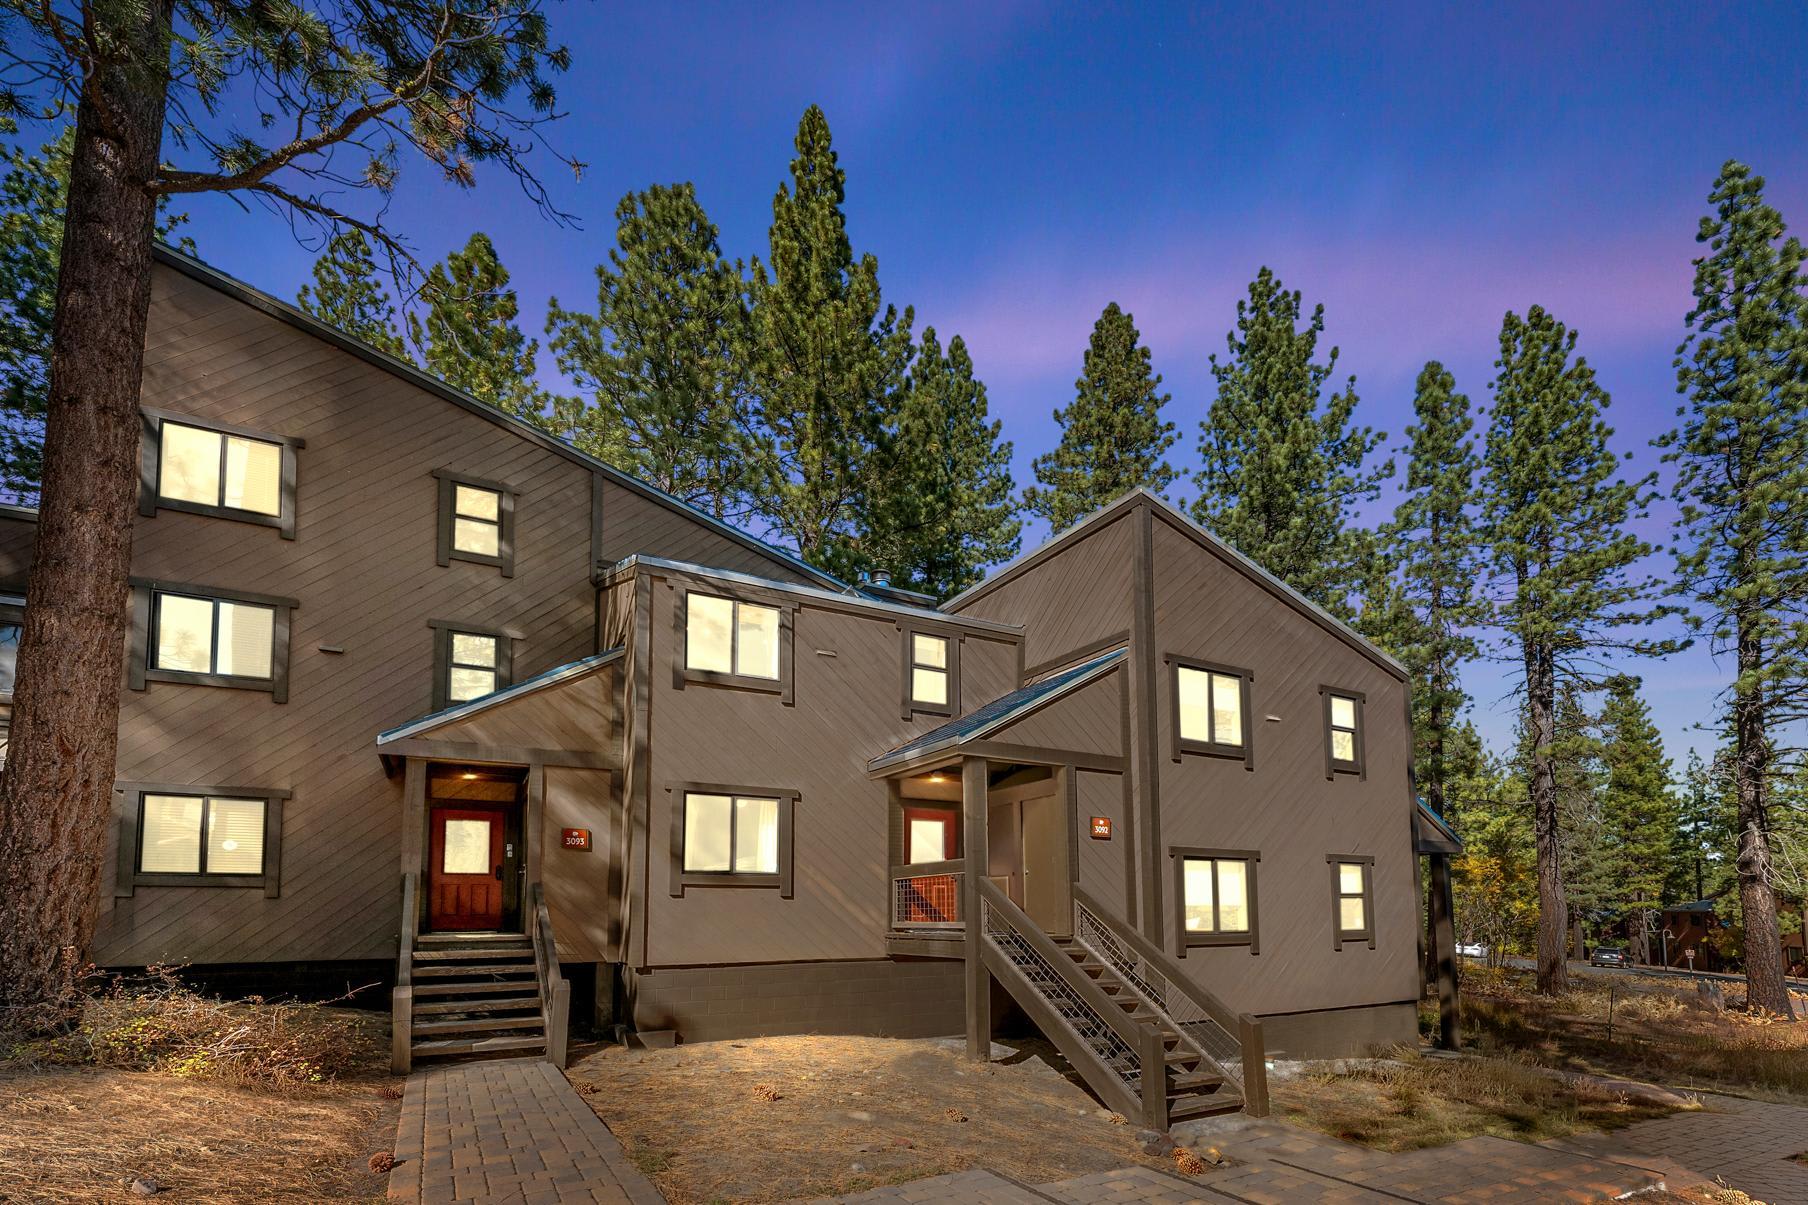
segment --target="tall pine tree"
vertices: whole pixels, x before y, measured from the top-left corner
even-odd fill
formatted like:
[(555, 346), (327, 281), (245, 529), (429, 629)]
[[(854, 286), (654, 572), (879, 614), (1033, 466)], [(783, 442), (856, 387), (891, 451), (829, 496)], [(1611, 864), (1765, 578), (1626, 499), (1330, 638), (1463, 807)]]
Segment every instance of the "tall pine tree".
[(1161, 409), (1171, 398), (1157, 390), (1163, 378), (1152, 370), (1150, 349), (1142, 345), (1132, 317), (1113, 302), (1107, 305), (1093, 329), (1073, 401), (1053, 414), (1063, 433), (1056, 448), (1032, 462), (1038, 485), (1025, 489), (1023, 505), (1059, 533), (1086, 515), (1139, 486), (1163, 494), (1176, 475), (1163, 457), (1176, 438), (1174, 425), (1161, 419)]
[(626, 195), (617, 206), (616, 246), (597, 270), (597, 312), (567, 310), (551, 299), (547, 327), (559, 365), (590, 397), (576, 424), (574, 443), (720, 519), (745, 517), (769, 469), (770, 453), (755, 426), (749, 383), (750, 320), (743, 266), (722, 256), (718, 231), (698, 201), (692, 184), (686, 183)]
[(1001, 439), (1002, 423), (989, 417), (985, 387), (975, 376), (971, 356), (958, 334), (944, 352), (933, 326), (924, 329), (894, 425), (888, 430), (860, 521), (858, 553), (863, 569), (889, 571), (898, 583), (945, 599), (980, 579), (985, 566), (1010, 558), (1019, 547), (1021, 530), (1009, 466), (1013, 445)]
[(1636, 677), (1619, 674), (1609, 679), (1600, 720), (1605, 777), (1600, 811), (1604, 827), (1617, 908), (1626, 916), (1634, 960), (1643, 964), (1652, 960), (1650, 938), (1656, 933), (1672, 836), (1679, 824), (1676, 803), (1670, 789), (1670, 764)]
[(396, 309), (382, 286), (369, 241), (361, 230), (349, 228), (333, 236), (312, 269), (314, 283), (300, 288), (297, 301), (301, 309), (343, 332), (404, 361), (412, 361), (397, 325)]
[(1352, 423), (1357, 400), (1354, 377), (1326, 398), (1325, 389), (1335, 372), (1339, 352), (1334, 346), (1323, 364), (1314, 361), (1324, 324), (1324, 307), (1317, 306), (1302, 327), (1301, 293), (1287, 291), (1265, 266), (1238, 303), (1235, 329), (1227, 335), (1227, 357), (1210, 359), (1217, 392), (1200, 427), (1201, 468), (1194, 480), (1200, 492), (1193, 506), (1194, 516), (1233, 546), (1331, 612), (1347, 618), (1351, 613), (1351, 597), (1373, 552), (1372, 536), (1352, 526), (1353, 508), (1378, 496), (1380, 481), (1392, 472), (1391, 463), (1372, 469), (1365, 462), (1384, 437)]
[(1418, 376), (1414, 400), (1415, 422), (1408, 427), (1406, 489), (1385, 536), (1398, 571), (1401, 618), (1393, 623), (1395, 638), (1387, 643), (1412, 672), (1415, 780), (1429, 803), (1442, 815), (1446, 808), (1448, 750), (1453, 728), (1468, 699), (1459, 679), (1460, 665), (1479, 653), (1471, 631), (1483, 616), (1476, 584), (1480, 568), (1473, 511), (1477, 497), (1475, 479), (1478, 468), (1469, 398), (1456, 390), (1453, 376), (1439, 362), (1428, 362)]
[(1793, 1015), (1781, 954), (1770, 836), (1772, 779), (1789, 768), (1778, 759), (1776, 734), (1808, 717), (1808, 462), (1808, 289), (1803, 279), (1804, 249), (1763, 196), (1763, 180), (1742, 163), (1728, 161), (1716, 181), (1696, 238), (1709, 250), (1695, 261), (1694, 306), (1686, 318), (1690, 331), (1677, 355), (1678, 387), (1686, 399), (1678, 429), (1666, 438), (1667, 458), (1678, 464), (1678, 584), (1697, 604), (1693, 618), (1719, 649), (1732, 648), (1737, 667), (1727, 698), (1738, 814), (1738, 884), (1746, 931), (1746, 962), (1750, 1002), (1783, 1016)]
[(1536, 305), (1524, 317), (1508, 312), (1501, 329), (1493, 414), (1484, 449), (1482, 525), (1484, 549), (1497, 581), (1505, 586), (1495, 617), (1515, 647), (1528, 727), (1530, 794), (1537, 851), (1540, 909), (1537, 950), (1537, 989), (1552, 994), (1567, 986), (1565, 953), (1570, 922), (1560, 866), (1559, 803), (1553, 755), (1559, 682), (1586, 680), (1604, 651), (1649, 655), (1669, 651), (1669, 643), (1638, 638), (1637, 629), (1668, 611), (1639, 604), (1653, 589), (1652, 581), (1632, 577), (1632, 566), (1652, 550), (1627, 527), (1646, 512), (1648, 479), (1635, 484), (1621, 480), (1603, 414), (1610, 400), (1585, 359), (1575, 355), (1577, 335)]
[(751, 370), (763, 420), (773, 439), (774, 475), (760, 500), (768, 521), (811, 564), (846, 569), (853, 526), (870, 480), (869, 472), (885, 426), (898, 405), (911, 347), (911, 312), (882, 306), (876, 258), (869, 254), (854, 256), (843, 211), (846, 186), (823, 111), (812, 104), (799, 122), (789, 185), (781, 185), (774, 199), (769, 261), (753, 261)]
[(518, 298), (488, 236), (478, 231), (459, 249), (429, 271), (421, 293), (425, 313), (409, 313), (410, 338), (420, 354), (425, 368), (439, 378), (498, 408), (552, 430), (557, 420), (548, 412), (554, 399), (535, 380), (537, 341), (527, 338), (520, 328)]

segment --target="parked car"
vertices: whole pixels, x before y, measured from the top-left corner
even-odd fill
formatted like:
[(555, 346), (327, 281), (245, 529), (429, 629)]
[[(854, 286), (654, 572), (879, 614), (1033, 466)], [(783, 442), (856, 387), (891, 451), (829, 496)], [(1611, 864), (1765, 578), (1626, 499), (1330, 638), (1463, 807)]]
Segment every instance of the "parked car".
[(1629, 960), (1626, 952), (1623, 948), (1613, 947), (1596, 947), (1589, 960), (1591, 966), (1629, 966)]
[(1481, 943), (1459, 943), (1456, 948), (1458, 954), (1462, 956), (1480, 959), (1485, 959), (1488, 955), (1488, 946)]

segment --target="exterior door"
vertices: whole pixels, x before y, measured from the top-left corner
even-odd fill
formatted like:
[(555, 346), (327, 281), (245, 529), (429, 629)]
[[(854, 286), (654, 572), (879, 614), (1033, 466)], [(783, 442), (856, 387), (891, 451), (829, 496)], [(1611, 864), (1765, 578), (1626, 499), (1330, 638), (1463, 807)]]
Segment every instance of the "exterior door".
[(1048, 933), (1059, 936), (1069, 935), (1072, 930), (1071, 884), (1068, 863), (1068, 818), (1064, 796), (1054, 793), (1021, 800), (1021, 820), (1024, 911)]
[(460, 806), (433, 808), (430, 824), (429, 902), (428, 929), (435, 931), (500, 930), (503, 916), (506, 812), (502, 809)]

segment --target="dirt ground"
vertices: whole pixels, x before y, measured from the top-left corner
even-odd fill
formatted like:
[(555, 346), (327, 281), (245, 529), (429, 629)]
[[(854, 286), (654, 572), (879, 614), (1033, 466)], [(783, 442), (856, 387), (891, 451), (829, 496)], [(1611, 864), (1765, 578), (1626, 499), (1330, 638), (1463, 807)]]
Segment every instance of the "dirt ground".
[(567, 1073), (641, 1168), (679, 1205), (722, 1200), (773, 1201), (844, 1193), (982, 1166), (1029, 1183), (1041, 1183), (1138, 1163), (1174, 1171), (1174, 1160), (1141, 1154), (1134, 1124), (1115, 1123), (1095, 1099), (1053, 1067), (1060, 1056), (1042, 1041), (998, 1043), (1016, 1052), (1002, 1063), (969, 1063), (959, 1040), (904, 1040), (854, 1037), (795, 1036), (706, 1043), (653, 1051), (605, 1047), (573, 1063)]
[[(0, 1201), (58, 1202), (137, 1201), (231, 1202), (264, 1201), (350, 1202), (383, 1200), (387, 1177), (368, 1171), (369, 1156), (392, 1147), (399, 1104), (377, 1095), (386, 1080), (376, 1077), (280, 1090), (103, 1068), (54, 1067), (27, 1071), (0, 1069)], [(135, 1196), (129, 1188), (135, 1176), (155, 1179), (165, 1190), (154, 1198)]]

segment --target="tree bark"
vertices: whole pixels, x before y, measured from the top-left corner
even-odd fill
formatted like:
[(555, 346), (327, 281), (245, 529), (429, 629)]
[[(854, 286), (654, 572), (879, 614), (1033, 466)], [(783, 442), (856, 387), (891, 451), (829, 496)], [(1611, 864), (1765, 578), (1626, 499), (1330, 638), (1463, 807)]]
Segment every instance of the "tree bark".
[(8, 757), (0, 778), (0, 1020), (31, 1031), (67, 1023), (78, 1005), (76, 993), (95, 926), (98, 888), (109, 828), (140, 431), (138, 411), (150, 291), (155, 203), (145, 186), (158, 164), (168, 76), (170, 0), (109, 8), (123, 23), (96, 30), (109, 16), (88, 13), (90, 43), (112, 48), (113, 57), (88, 63), (78, 108), (50, 364), (40, 517), (21, 642)]
[(1566, 955), (1570, 935), (1566, 895), (1560, 867), (1558, 796), (1552, 753), (1554, 741), (1555, 678), (1554, 657), (1550, 649), (1528, 641), (1525, 654), (1529, 720), (1533, 745), (1531, 787), (1539, 894), (1539, 915), (1536, 956), (1537, 991), (1553, 995), (1568, 988)]
[(1733, 713), (1738, 836), (1737, 871), (1743, 918), (1749, 1005), (1789, 1018), (1794, 1016), (1785, 976), (1779, 923), (1772, 879), (1768, 824), (1768, 782), (1770, 750), (1766, 728), (1766, 699), (1760, 677), (1765, 652), (1752, 615), (1737, 615), (1738, 662), (1739, 676), (1734, 688)]

